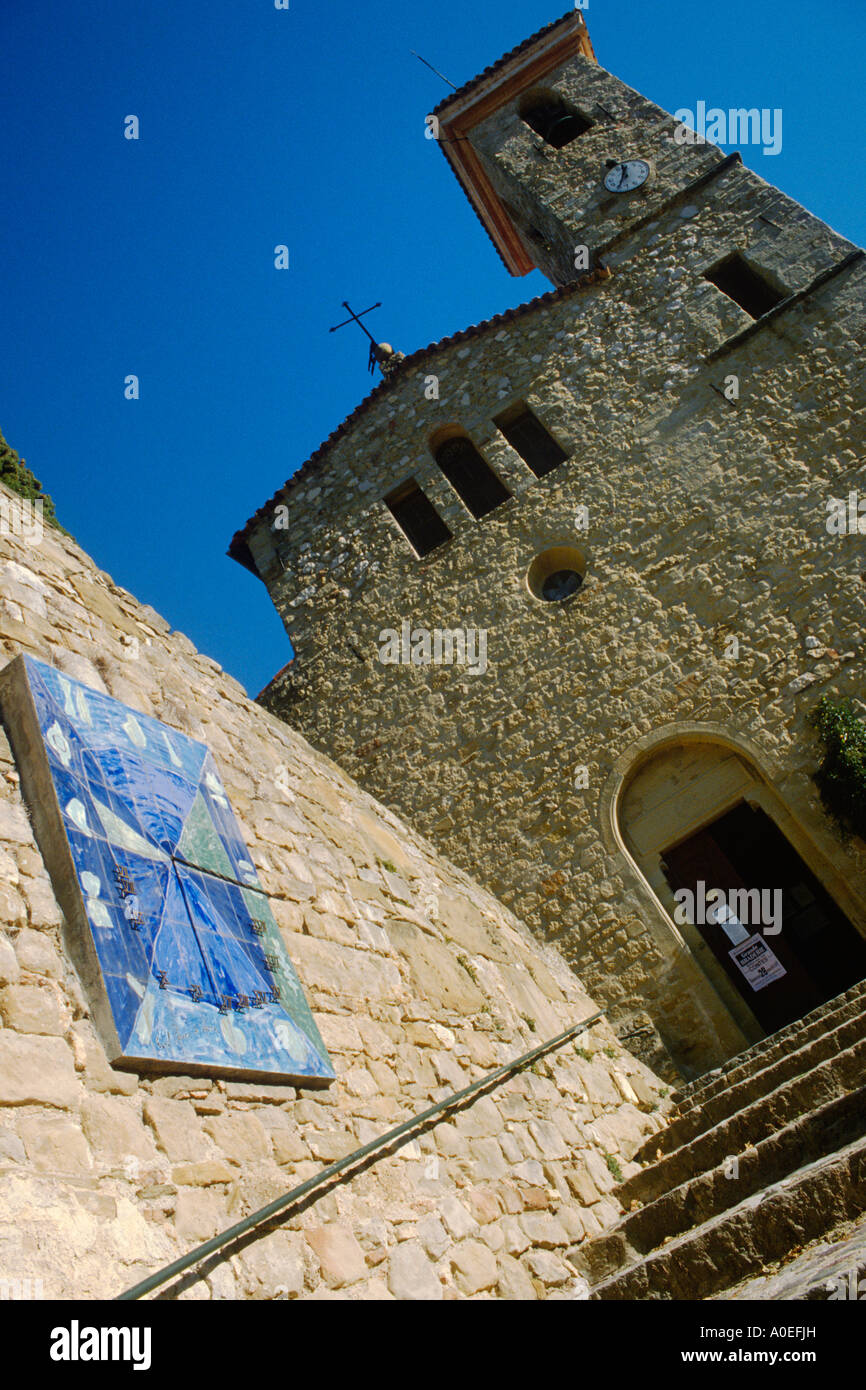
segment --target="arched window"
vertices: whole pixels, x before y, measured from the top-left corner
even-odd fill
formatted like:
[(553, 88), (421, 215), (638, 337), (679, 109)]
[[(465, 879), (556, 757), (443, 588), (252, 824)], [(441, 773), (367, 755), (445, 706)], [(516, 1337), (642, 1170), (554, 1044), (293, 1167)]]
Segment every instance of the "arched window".
[(468, 436), (462, 433), (450, 435), (439, 442), (432, 441), (431, 449), (438, 465), (449, 482), (471, 513), (477, 518), (483, 517), (511, 495), (480, 454)]
[(556, 93), (543, 91), (534, 91), (525, 95), (519, 104), (518, 111), (521, 118), (528, 125), (548, 144), (559, 150), (591, 128), (593, 121), (578, 112)]
[(541, 477), (556, 467), (568, 457), (567, 453), (550, 434), (545, 427), (524, 402), (521, 402), (493, 419), (495, 423), (508, 442), (523, 459), (537, 477)]

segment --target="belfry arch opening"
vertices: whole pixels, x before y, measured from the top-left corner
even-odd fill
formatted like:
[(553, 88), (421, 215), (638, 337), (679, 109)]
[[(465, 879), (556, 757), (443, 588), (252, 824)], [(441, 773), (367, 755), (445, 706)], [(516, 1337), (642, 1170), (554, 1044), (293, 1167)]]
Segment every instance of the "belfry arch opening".
[(535, 89), (523, 95), (518, 105), (518, 114), (527, 125), (549, 145), (556, 149), (562, 149), (591, 128), (594, 122), (579, 112), (558, 93), (544, 89)]
[(616, 816), (623, 845), (705, 979), (750, 1042), (776, 1031), (866, 978), (866, 940), (839, 901), (840, 894), (812, 840), (746, 754), (720, 743), (694, 740), (665, 744), (644, 760), (626, 782), (618, 798)]

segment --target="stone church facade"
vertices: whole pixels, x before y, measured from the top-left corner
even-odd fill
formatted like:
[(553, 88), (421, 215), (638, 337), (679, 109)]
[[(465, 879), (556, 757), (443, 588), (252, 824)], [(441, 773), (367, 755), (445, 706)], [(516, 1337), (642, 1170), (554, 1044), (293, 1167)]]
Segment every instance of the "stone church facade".
[[(863, 487), (864, 254), (732, 156), (688, 137), (676, 119), (597, 65), (582, 17), (573, 13), (536, 35), (444, 101), (427, 123), (506, 265), (515, 276), (539, 266), (555, 287), (541, 297), (386, 365), (382, 382), (233, 539), (229, 553), (264, 581), (297, 652), (260, 698), (556, 946), (639, 1055), (667, 1074), (698, 1075), (846, 988), (866, 973), (866, 844), (837, 834), (811, 782), (821, 754), (807, 721), (821, 694), (862, 697), (866, 563), (858, 527), (831, 532), (827, 507)], [(785, 974), (761, 991), (730, 959), (731, 932), (679, 917), (675, 893), (703, 882), (748, 888), (760, 881), (788, 903), (783, 931), (766, 939)]]

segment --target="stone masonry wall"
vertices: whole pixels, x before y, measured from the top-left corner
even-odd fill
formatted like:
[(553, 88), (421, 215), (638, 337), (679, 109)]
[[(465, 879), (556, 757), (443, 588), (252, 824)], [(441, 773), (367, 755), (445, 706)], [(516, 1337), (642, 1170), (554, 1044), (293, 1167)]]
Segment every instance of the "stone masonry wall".
[[(317, 462), (284, 491), (288, 530), (255, 524), (249, 548), (299, 654), (265, 698), (375, 794), (394, 807), (561, 950), (625, 1033), (651, 1024), (657, 1035), (644, 1054), (658, 1068), (666, 1048), (689, 1075), (738, 1050), (745, 1040), (612, 833), (609, 803), (624, 765), (653, 739), (688, 729), (760, 754), (762, 770), (814, 849), (810, 864), (866, 932), (866, 846), (842, 843), (822, 813), (810, 778), (820, 755), (805, 720), (822, 692), (862, 696), (865, 622), (863, 536), (827, 533), (827, 501), (864, 487), (864, 260), (852, 263), (726, 352), (723, 348), (754, 321), (703, 276), (722, 256), (739, 248), (789, 292), (803, 291), (851, 254), (851, 244), (744, 167), (732, 163), (688, 196), (672, 196), (671, 160), (682, 160), (680, 188), (720, 156), (669, 143), (664, 204), (650, 223), (622, 233), (606, 257), (612, 278), (554, 295), (408, 359)], [(381, 631), (406, 621), (425, 629), (481, 628), (488, 632), (488, 670), (471, 676), (463, 666), (384, 666), (377, 657)], [(514, 496), (480, 521), (474, 521), (435, 464), (428, 445), (435, 430), (452, 423), (464, 428)], [(453, 540), (418, 560), (381, 499), (411, 475), (453, 530)], [(497, 431), (492, 417), (524, 399), (571, 456), (539, 480)], [(574, 545), (586, 559), (585, 585), (570, 602), (547, 605), (530, 594), (526, 576), (535, 555), (554, 545)], [(503, 169), (519, 167), (518, 137), (503, 114), (496, 143), (486, 123), (481, 132)], [(568, 234), (586, 239), (583, 185), (560, 181), (573, 192)], [(527, 187), (547, 205), (555, 179), (553, 162), (540, 161)], [(621, 137), (640, 155), (642, 125)], [(731, 375), (738, 379), (739, 399), (723, 396)], [(740, 642), (737, 659), (724, 655), (731, 636)], [(594, 84), (610, 77), (585, 64)], [(439, 398), (424, 394), (435, 376)]]
[[(327, 1091), (113, 1071), (93, 1030), (87, 1001), (66, 956), (62, 918), (36, 845), (5, 734), (0, 744), (0, 1281), (40, 1280), (44, 1298), (110, 1297), (397, 1123), (593, 1012), (595, 1006), (554, 950), (540, 946), (518, 920), (285, 725), (249, 701), (238, 683), (103, 573), (71, 542), (48, 529), (40, 545), (0, 536), (0, 653), (4, 662), (23, 650), (210, 745), (339, 1077)], [(337, 1189), (305, 1211), (184, 1284), (183, 1298), (528, 1298), (571, 1295), (581, 1288), (564, 1254), (614, 1220), (620, 1208), (609, 1192), (640, 1141), (662, 1125), (667, 1089), (600, 1024), (571, 1046)]]

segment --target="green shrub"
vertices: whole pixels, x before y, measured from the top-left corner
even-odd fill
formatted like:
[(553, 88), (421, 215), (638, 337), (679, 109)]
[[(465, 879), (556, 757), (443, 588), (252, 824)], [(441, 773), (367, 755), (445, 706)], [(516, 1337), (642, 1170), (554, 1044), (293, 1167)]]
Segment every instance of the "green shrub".
[(617, 1182), (623, 1182), (623, 1173), (617, 1157), (610, 1153), (604, 1152), (604, 1158), (607, 1166), (610, 1172)]
[(0, 433), (0, 481), (13, 492), (25, 499), (41, 500), (43, 504), (42, 513), (43, 521), (59, 530), (63, 530), (57, 520), (53, 501), (49, 495), (43, 492), (41, 483)]
[(866, 839), (866, 724), (856, 715), (851, 699), (834, 701), (824, 694), (808, 719), (823, 743), (824, 751), (823, 761), (814, 776), (824, 806), (845, 835), (855, 834)]

